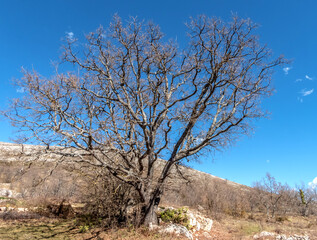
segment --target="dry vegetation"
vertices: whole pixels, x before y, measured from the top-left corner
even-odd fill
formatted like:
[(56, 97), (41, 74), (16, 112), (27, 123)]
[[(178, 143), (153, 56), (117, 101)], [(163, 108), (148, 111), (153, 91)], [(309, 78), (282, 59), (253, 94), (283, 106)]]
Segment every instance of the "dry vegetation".
[(158, 234), (157, 232), (149, 230), (145, 228), (136, 229), (132, 228), (122, 228), (112, 229), (106, 232), (99, 228), (94, 228), (93, 230), (85, 232), (80, 231), (73, 220), (62, 220), (40, 219), (42, 220), (22, 221), (6, 221), (0, 220), (0, 240), (6, 240), (13, 239), (11, 240), (40, 239), (47, 239), (66, 240), (70, 239), (77, 240), (98, 239), (135, 240), (141, 240), (152, 239), (163, 240), (182, 239), (176, 236)]
[[(317, 192), (303, 187), (296, 190), (279, 183), (270, 175), (251, 188), (195, 171), (182, 165), (184, 161), (192, 161), (204, 153), (225, 148), (241, 135), (248, 133), (253, 121), (266, 115), (260, 108), (263, 98), (271, 95), (272, 90), (270, 86), (272, 70), (286, 62), (283, 57), (273, 58), (270, 49), (260, 43), (255, 33), (256, 24), (235, 16), (227, 23), (215, 18), (200, 16), (191, 19), (187, 26), (188, 42), (183, 49), (173, 41), (167, 41), (157, 25), (132, 18), (127, 22), (115, 16), (108, 29), (99, 28), (94, 32), (86, 35), (86, 44), (78, 44), (77, 39), (68, 38), (64, 46), (63, 61), (73, 66), (76, 72), (62, 73), (56, 72), (54, 76), (48, 78), (40, 76), (37, 72), (24, 70), (22, 78), (15, 81), (16, 86), (25, 90), (19, 99), (14, 99), (7, 110), (0, 113), (11, 121), (21, 135), (17, 137), (17, 142), (40, 144), (42, 146), (0, 144), (0, 183), (9, 190), (4, 190), (0, 202), (1, 207), (26, 208), (32, 211), (21, 213), (14, 210), (1, 213), (1, 239), (33, 239), (40, 238), (73, 239), (166, 239), (141, 227), (136, 230), (132, 226), (149, 226), (158, 223), (157, 209), (159, 204), (178, 206), (185, 205), (217, 220), (212, 233), (212, 239), (229, 239), (249, 237), (262, 230), (269, 229), (282, 232), (305, 231), (315, 227)], [(35, 221), (23, 222), (27, 218)]]
[[(131, 224), (137, 217), (137, 208), (133, 208), (137, 201), (132, 188), (125, 184), (99, 171), (88, 168), (78, 168), (74, 166), (60, 165), (52, 172), (48, 171), (55, 165), (50, 162), (34, 163), (30, 166), (24, 162), (18, 161), (0, 161), (0, 177), (1, 187), (8, 187), (18, 193), (18, 200), (10, 198), (0, 200), (0, 206), (25, 207), (37, 207), (36, 213), (18, 213), (12, 212), (0, 215), (1, 223), (0, 239), (39, 239), (43, 238), (62, 239), (98, 239), (97, 235), (103, 239), (175, 239), (175, 237), (166, 236), (143, 229), (134, 229)], [(296, 190), (279, 183), (270, 175), (255, 184), (254, 189), (241, 185), (181, 166), (177, 169), (183, 174), (173, 174), (174, 178), (167, 181), (161, 201), (161, 205), (170, 206), (187, 206), (192, 209), (197, 209), (216, 221), (210, 234), (213, 239), (252, 239), (253, 235), (262, 231), (268, 231), (283, 234), (307, 234), (313, 239), (317, 239), (317, 219), (316, 192), (302, 187)], [(67, 202), (71, 202), (75, 212), (71, 215), (56, 214), (59, 205), (65, 198)], [(298, 190), (302, 189), (302, 195)], [(201, 239), (206, 239), (202, 235)]]
[(87, 34), (84, 43), (74, 38), (67, 38), (63, 47), (62, 60), (69, 72), (60, 72), (58, 66), (51, 77), (42, 76), (34, 70), (23, 69), (23, 77), (13, 82), (17, 87), (24, 90), (20, 97), (9, 102), (8, 108), (0, 113), (6, 117), (17, 130), (16, 142), (41, 145), (44, 154), (59, 156), (58, 162), (84, 163), (101, 170), (118, 179), (120, 185), (126, 184), (134, 187), (132, 195), (138, 193), (138, 205), (136, 226), (158, 224), (156, 213), (157, 204), (163, 193), (166, 182), (171, 179), (173, 169), (185, 162), (197, 159), (201, 154), (226, 148), (240, 136), (249, 132), (253, 121), (267, 115), (261, 108), (261, 101), (272, 94), (271, 81), (273, 69), (286, 62), (283, 56), (275, 57), (267, 46), (261, 43), (256, 35), (257, 26), (249, 19), (242, 19), (234, 15), (228, 22), (217, 18), (202, 15), (191, 19), (186, 25), (187, 42), (180, 45), (175, 41), (168, 40), (158, 25), (131, 17), (126, 21), (115, 15), (107, 28), (100, 27), (95, 31)]

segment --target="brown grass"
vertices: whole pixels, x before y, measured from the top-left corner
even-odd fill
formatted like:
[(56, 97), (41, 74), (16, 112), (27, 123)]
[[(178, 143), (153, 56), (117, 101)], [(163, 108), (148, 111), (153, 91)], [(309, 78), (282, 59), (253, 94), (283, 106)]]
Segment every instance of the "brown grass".
[[(0, 240), (15, 239), (20, 240), (29, 239), (43, 239), (47, 238), (52, 239), (96, 239), (137, 240), (150, 240), (155, 239), (162, 240), (183, 239), (185, 238), (169, 235), (163, 235), (155, 231), (150, 231), (146, 228), (137, 228), (132, 227), (120, 228), (115, 228), (105, 231), (98, 227), (88, 227), (86, 228), (75, 219), (64, 220), (60, 219), (40, 218), (41, 219), (15, 220), (0, 220)], [(225, 216), (218, 221), (214, 221), (213, 229), (209, 233), (212, 239), (217, 240), (233, 240), (238, 239), (251, 240), (255, 234), (265, 231), (281, 234), (290, 235), (294, 234), (303, 235), (309, 235), (311, 240), (317, 240), (317, 222), (315, 218), (295, 217), (290, 217), (289, 220), (282, 222), (273, 221), (269, 222), (262, 220), (252, 220), (245, 218), (237, 218)], [(198, 240), (207, 239), (201, 234), (195, 236)]]
[(311, 240), (317, 240), (317, 219), (313, 217), (291, 217), (286, 221), (281, 222), (273, 221), (266, 221), (258, 215), (255, 220), (251, 220), (246, 218), (237, 218), (226, 216), (221, 218), (219, 221), (215, 222), (211, 234), (216, 233), (221, 236), (223, 233), (224, 238), (219, 237), (214, 239), (220, 239), (218, 240), (227, 239), (252, 239), (255, 234), (265, 231), (272, 232), (278, 234), (284, 234), (288, 236), (293, 234), (302, 235), (309, 235)]
[(75, 224), (73, 220), (66, 220), (42, 218), (38, 220), (31, 220), (25, 221), (21, 220), (17, 221), (6, 221), (0, 220), (0, 239), (3, 240), (15, 239), (13, 240), (39, 239), (74, 240), (94, 239), (97, 240), (105, 239), (122, 240), (145, 240), (154, 239), (163, 240), (184, 239), (180, 237), (169, 235), (163, 235), (145, 228), (141, 228), (137, 229), (133, 228), (120, 228), (104, 231), (98, 228), (89, 229), (85, 232), (82, 232), (80, 227)]

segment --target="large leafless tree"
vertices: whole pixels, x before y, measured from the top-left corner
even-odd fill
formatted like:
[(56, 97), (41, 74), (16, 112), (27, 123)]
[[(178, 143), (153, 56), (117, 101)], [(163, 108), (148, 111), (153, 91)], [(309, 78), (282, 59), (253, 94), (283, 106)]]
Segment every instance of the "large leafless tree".
[[(72, 38), (68, 38), (62, 60), (73, 64), (76, 70), (72, 72), (58, 73), (48, 79), (33, 71), (24, 71), (24, 77), (16, 82), (18, 86), (24, 89), (23, 97), (13, 100), (10, 109), (6, 113), (13, 125), (19, 128), (26, 138), (47, 146), (61, 146), (70, 150), (62, 153), (76, 155), (73, 161), (84, 162), (107, 169), (112, 175), (134, 187), (138, 193), (142, 202), (142, 222), (146, 223), (155, 222), (154, 202), (162, 193), (162, 187), (173, 167), (181, 163), (184, 159), (188, 161), (203, 151), (221, 149), (241, 134), (245, 134), (250, 128), (250, 122), (265, 115), (260, 108), (261, 99), (271, 94), (270, 81), (273, 68), (283, 63), (283, 57), (273, 59), (268, 48), (260, 44), (254, 32), (256, 26), (251, 21), (233, 17), (231, 22), (223, 22), (219, 19), (202, 16), (190, 20), (188, 24), (188, 43), (183, 50), (173, 41), (166, 40), (158, 26), (131, 18), (127, 23), (123, 23), (119, 17), (114, 18), (108, 29), (100, 28), (86, 36), (87, 41), (84, 45)], [(166, 159), (159, 173), (157, 169), (160, 159)]]

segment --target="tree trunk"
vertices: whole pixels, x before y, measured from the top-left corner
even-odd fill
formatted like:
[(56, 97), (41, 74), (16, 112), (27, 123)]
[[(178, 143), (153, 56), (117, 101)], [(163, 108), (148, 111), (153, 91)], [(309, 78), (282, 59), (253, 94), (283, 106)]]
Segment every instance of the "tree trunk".
[(153, 204), (152, 204), (147, 208), (147, 212), (145, 212), (144, 223), (145, 226), (157, 225), (159, 224), (158, 219), (158, 217), (156, 213), (158, 206)]
[(157, 189), (153, 191), (150, 191), (145, 199), (145, 202), (143, 206), (142, 213), (142, 217), (141, 224), (144, 224), (145, 226), (158, 225), (158, 217), (156, 213), (160, 200), (162, 192)]

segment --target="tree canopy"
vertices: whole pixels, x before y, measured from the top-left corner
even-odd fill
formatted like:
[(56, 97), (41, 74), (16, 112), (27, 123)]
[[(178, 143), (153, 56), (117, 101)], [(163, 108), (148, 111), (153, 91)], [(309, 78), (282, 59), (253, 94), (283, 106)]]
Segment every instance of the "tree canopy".
[[(81, 44), (76, 39), (68, 38), (64, 48), (63, 61), (73, 64), (77, 70), (64, 73), (57, 72), (52, 77), (46, 78), (33, 71), (24, 70), (24, 77), (16, 81), (17, 85), (25, 90), (23, 97), (13, 100), (9, 109), (5, 114), (20, 131), (26, 133), (21, 137), (48, 146), (61, 146), (65, 148), (80, 150), (67, 152), (77, 157), (72, 161), (80, 161), (105, 168), (115, 177), (135, 187), (143, 203), (144, 221), (151, 222), (148, 217), (153, 214), (154, 201), (162, 192), (162, 187), (173, 166), (181, 163), (184, 159), (188, 160), (205, 150), (213, 151), (222, 148), (250, 129), (250, 121), (265, 116), (260, 107), (261, 100), (271, 94), (270, 82), (273, 68), (283, 63), (283, 57), (273, 59), (267, 46), (262, 46), (254, 33), (257, 26), (250, 21), (235, 17), (229, 22), (224, 22), (219, 19), (202, 16), (191, 19), (188, 24), (188, 43), (184, 49), (180, 48), (175, 41), (167, 40), (157, 25), (132, 18), (124, 24), (119, 17), (115, 16), (109, 27), (105, 29), (101, 27), (86, 36), (86, 44)], [(160, 159), (165, 159), (163, 167), (156, 178), (154, 177), (155, 163)]]

